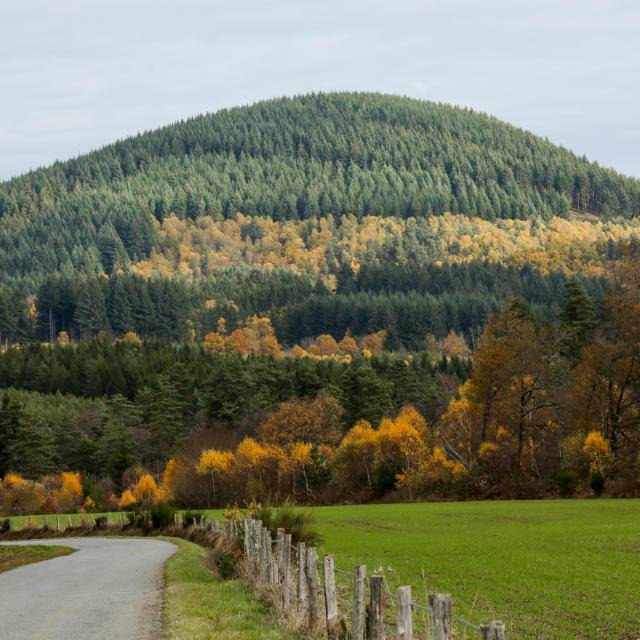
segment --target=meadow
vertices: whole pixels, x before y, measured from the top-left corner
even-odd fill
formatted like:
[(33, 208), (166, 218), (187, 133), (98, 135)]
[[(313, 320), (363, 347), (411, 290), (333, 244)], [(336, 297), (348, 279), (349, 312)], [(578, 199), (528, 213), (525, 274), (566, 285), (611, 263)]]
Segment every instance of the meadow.
[(392, 590), (403, 584), (411, 584), (418, 601), (428, 592), (452, 593), (454, 600), (454, 611), (474, 623), (500, 618), (508, 624), (508, 637), (513, 640), (628, 639), (640, 637), (640, 500), (595, 500), (580, 500), (435, 503), (323, 507), (313, 509), (319, 529), (324, 537), (323, 550), (335, 554), (337, 566), (347, 570), (358, 564), (367, 564), (369, 575), (383, 572)]

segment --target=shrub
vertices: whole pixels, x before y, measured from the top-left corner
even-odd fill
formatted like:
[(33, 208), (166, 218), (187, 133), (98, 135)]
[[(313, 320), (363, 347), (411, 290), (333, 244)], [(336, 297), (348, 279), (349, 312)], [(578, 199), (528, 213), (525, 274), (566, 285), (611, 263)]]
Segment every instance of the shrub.
[(605, 476), (599, 471), (595, 470), (591, 472), (590, 481), (590, 486), (596, 496), (600, 496), (603, 492), (605, 487), (606, 481)]
[(5, 533), (11, 530), (11, 522), (9, 518), (3, 519), (5, 520), (0, 521), (0, 533)]
[(220, 536), (209, 550), (208, 557), (209, 564), (219, 578), (227, 580), (229, 579), (238, 578), (240, 553), (239, 548), (223, 536)]
[(146, 512), (137, 510), (131, 512), (127, 512), (126, 516), (130, 526), (133, 526), (142, 530), (145, 534), (149, 533), (151, 528), (150, 526), (149, 519)]
[(560, 470), (556, 476), (556, 484), (557, 484), (560, 496), (565, 497), (569, 497), (573, 495), (577, 486), (577, 476), (575, 472), (567, 470)]
[(151, 517), (151, 524), (154, 529), (161, 528), (165, 528), (173, 525), (175, 521), (175, 510), (168, 502), (160, 502), (152, 506), (150, 513)]
[(200, 520), (201, 516), (200, 512), (196, 511), (185, 511), (182, 518), (184, 528), (188, 528), (195, 525)]
[(287, 501), (279, 507), (273, 507), (269, 505), (257, 509), (254, 513), (254, 518), (262, 521), (263, 525), (271, 531), (272, 535), (276, 535), (278, 528), (282, 528), (288, 533), (292, 534), (292, 542), (294, 545), (300, 542), (317, 545), (322, 541), (322, 536), (312, 528), (315, 519), (311, 512), (299, 509), (291, 501)]
[(94, 519), (96, 520), (95, 521), (94, 528), (98, 529), (102, 529), (106, 528), (108, 523), (107, 521), (107, 517), (105, 516), (99, 516)]

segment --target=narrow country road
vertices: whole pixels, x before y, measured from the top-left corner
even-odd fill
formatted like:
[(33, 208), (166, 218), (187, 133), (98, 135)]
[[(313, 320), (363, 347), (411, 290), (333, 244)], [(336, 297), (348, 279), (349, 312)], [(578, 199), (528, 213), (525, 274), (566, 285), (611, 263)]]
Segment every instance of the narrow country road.
[(40, 544), (69, 546), (78, 550), (70, 555), (24, 566), (0, 574), (0, 639), (5, 640), (87, 640), (158, 640), (161, 636), (161, 618), (163, 565), (176, 550), (176, 546), (164, 541), (150, 539), (77, 538), (55, 539), (13, 542), (7, 544)]

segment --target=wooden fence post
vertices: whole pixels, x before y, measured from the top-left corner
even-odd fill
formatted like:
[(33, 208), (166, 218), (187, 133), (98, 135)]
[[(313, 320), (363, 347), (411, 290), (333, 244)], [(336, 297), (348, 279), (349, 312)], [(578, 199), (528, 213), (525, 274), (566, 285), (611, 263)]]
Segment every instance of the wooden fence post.
[(353, 636), (354, 640), (364, 640), (365, 636), (365, 621), (366, 573), (366, 566), (360, 565), (355, 569), (354, 580), (354, 599), (353, 622)]
[(489, 624), (484, 624), (480, 626), (481, 632), (482, 640), (506, 640), (507, 637), (504, 623), (498, 621), (494, 621)]
[(385, 599), (384, 584), (384, 576), (372, 576), (370, 579), (370, 594), (369, 617), (369, 636), (370, 640), (384, 640), (385, 629), (384, 628)]
[(56, 529), (59, 533), (60, 531), (60, 515), (57, 515), (56, 520)]
[(397, 623), (396, 640), (412, 640), (413, 636), (412, 607), (411, 586), (403, 586), (398, 589), (397, 602), (398, 607), (397, 618)]
[(48, 529), (48, 515), (45, 514), (44, 519), (44, 528), (47, 529)]
[(72, 524), (71, 516), (72, 515), (68, 514), (68, 524), (69, 528), (72, 528), (73, 525)]
[(307, 592), (306, 569), (306, 544), (303, 542), (299, 542), (297, 549), (297, 599), (298, 611), (303, 620), (306, 620), (308, 616), (308, 601)]
[(107, 516), (108, 526), (112, 526), (112, 515), (110, 511), (109, 511)]
[(272, 544), (270, 531), (266, 527), (262, 529), (261, 559), (260, 576), (260, 581), (263, 586), (265, 586), (270, 583), (272, 564)]
[(244, 549), (245, 555), (250, 566), (251, 560), (251, 554), (252, 552), (250, 540), (250, 520), (244, 520), (243, 535)]
[(291, 550), (292, 534), (284, 534), (283, 545), (282, 570), (282, 604), (285, 612), (289, 611), (291, 600)]
[(433, 636), (434, 640), (450, 640), (451, 636), (451, 595), (447, 594), (431, 594), (428, 599), (433, 629)]
[(319, 615), (317, 559), (317, 552), (315, 547), (309, 547), (306, 551), (306, 569), (307, 585), (308, 607), (308, 624), (311, 629), (315, 629), (318, 627), (320, 618)]
[(279, 584), (282, 576), (282, 566), (284, 550), (283, 551), (284, 528), (278, 528), (276, 534), (276, 547), (273, 560), (272, 577), (272, 581), (275, 585)]
[(323, 560), (325, 608), (327, 633), (329, 637), (333, 637), (337, 631), (339, 626), (339, 617), (335, 577), (335, 560), (333, 555), (325, 555)]
[(121, 510), (120, 514), (121, 526), (124, 527), (124, 514)]

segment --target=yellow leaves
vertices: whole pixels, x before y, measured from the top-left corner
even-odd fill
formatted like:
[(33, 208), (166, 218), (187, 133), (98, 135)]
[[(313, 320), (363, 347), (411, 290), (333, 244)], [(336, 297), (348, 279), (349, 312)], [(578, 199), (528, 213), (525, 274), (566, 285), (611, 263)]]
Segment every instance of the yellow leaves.
[(339, 350), (338, 344), (332, 336), (327, 334), (323, 334), (318, 336), (312, 345), (308, 349), (309, 353), (316, 355), (327, 356), (337, 354)]
[(449, 482), (453, 480), (458, 480), (466, 476), (468, 472), (464, 465), (457, 461), (453, 461), (448, 459), (443, 448), (439, 447), (435, 447), (431, 455), (420, 467), (420, 472), (428, 482)]
[(344, 353), (355, 354), (358, 350), (358, 346), (356, 340), (347, 332), (338, 344), (339, 350)]
[(493, 442), (486, 441), (481, 444), (478, 454), (481, 460), (490, 460), (494, 457), (498, 450), (497, 444)]
[(133, 489), (133, 494), (137, 502), (146, 507), (147, 507), (153, 504), (157, 501), (159, 492), (157, 484), (154, 478), (149, 473), (144, 473), (140, 478)]
[(257, 466), (265, 454), (265, 448), (252, 438), (246, 437), (239, 443), (236, 449), (236, 459), (241, 466), (248, 468)]
[(364, 336), (361, 342), (361, 347), (363, 352), (376, 353), (382, 351), (384, 346), (384, 342), (387, 334), (386, 330), (381, 330), (374, 333)]
[(303, 467), (311, 463), (312, 459), (311, 458), (312, 445), (309, 443), (298, 442), (292, 444), (290, 447), (290, 455), (295, 467)]
[(134, 332), (128, 332), (121, 338), (121, 342), (135, 346), (140, 347), (142, 344), (142, 339)]
[(130, 508), (136, 504), (136, 499), (133, 493), (130, 489), (123, 490), (123, 492), (118, 502), (119, 509), (125, 510)]
[(201, 475), (218, 473), (222, 474), (228, 471), (234, 460), (234, 454), (229, 451), (221, 451), (214, 449), (207, 449), (202, 452), (196, 467), (197, 473)]
[(203, 341), (203, 345), (206, 350), (212, 352), (222, 352), (225, 348), (225, 340), (223, 336), (218, 332), (209, 332), (205, 337)]
[(6, 487), (16, 487), (23, 486), (28, 482), (19, 475), (20, 474), (11, 473), (6, 474), (2, 483)]
[(235, 352), (245, 357), (252, 355), (259, 355), (272, 356), (278, 358), (282, 357), (282, 349), (275, 335), (270, 319), (265, 316), (254, 316), (237, 327), (230, 335), (226, 336), (226, 323), (224, 318), (220, 318), (217, 323), (218, 331), (208, 333), (205, 337), (203, 342), (204, 348), (211, 352), (230, 351)]
[[(133, 271), (143, 277), (179, 273), (185, 277), (198, 277), (205, 261), (211, 270), (234, 264), (244, 264), (268, 268), (281, 267), (300, 273), (308, 271), (318, 273), (331, 289), (335, 284), (335, 278), (329, 267), (328, 253), (342, 256), (343, 262), (356, 274), (372, 253), (381, 255), (388, 238), (405, 237), (408, 231), (429, 235), (433, 240), (437, 264), (469, 262), (480, 259), (516, 266), (531, 264), (545, 271), (555, 269), (567, 272), (600, 275), (603, 267), (599, 249), (609, 241), (621, 242), (639, 234), (640, 222), (634, 220), (621, 223), (555, 217), (550, 220), (499, 220), (494, 222), (455, 214), (445, 214), (424, 219), (409, 218), (405, 220), (368, 216), (359, 219), (344, 215), (336, 224), (329, 218), (295, 221), (275, 221), (265, 216), (248, 217), (238, 214), (232, 219), (217, 221), (207, 216), (199, 217), (196, 221), (167, 216), (161, 224), (156, 224), (159, 249), (152, 252), (149, 258), (133, 265)], [(253, 241), (251, 235), (243, 231), (250, 223), (259, 231), (257, 240)]]
[(600, 431), (590, 431), (586, 437), (582, 449), (583, 452), (589, 461), (591, 470), (604, 474), (610, 469), (613, 464), (614, 459), (608, 443)]

